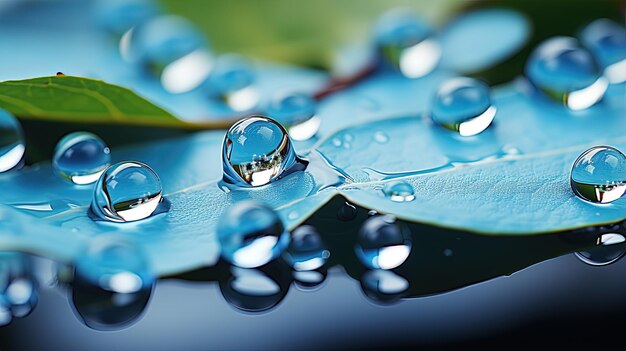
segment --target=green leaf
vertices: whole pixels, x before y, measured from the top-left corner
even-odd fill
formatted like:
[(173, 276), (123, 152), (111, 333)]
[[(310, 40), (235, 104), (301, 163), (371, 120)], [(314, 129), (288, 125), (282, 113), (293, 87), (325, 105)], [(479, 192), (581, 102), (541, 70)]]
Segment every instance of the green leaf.
[(14, 81), (8, 81), (0, 82), (0, 108), (7, 110), (22, 119), (45, 120), (50, 120), (88, 124), (115, 124), (168, 127), (172, 128), (197, 129), (218, 126), (217, 122), (195, 123), (187, 123), (177, 118), (170, 113), (134, 93), (132, 90), (101, 81), (82, 77), (62, 76), (53, 76)]

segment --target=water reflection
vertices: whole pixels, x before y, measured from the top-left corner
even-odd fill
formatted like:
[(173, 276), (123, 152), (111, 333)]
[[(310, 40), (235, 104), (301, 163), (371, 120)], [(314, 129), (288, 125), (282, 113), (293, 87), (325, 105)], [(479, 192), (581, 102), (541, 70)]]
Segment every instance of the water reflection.
[(364, 273), (361, 278), (360, 283), (365, 295), (376, 302), (385, 303), (395, 302), (402, 298), (409, 288), (409, 281), (402, 276), (391, 271), (385, 270), (371, 270)]
[(597, 242), (597, 246), (587, 250), (576, 252), (575, 256), (582, 262), (592, 266), (605, 266), (616, 262), (622, 258), (626, 253), (626, 239), (620, 231), (624, 231), (619, 224), (614, 226), (604, 227), (600, 227)]
[(30, 314), (38, 302), (38, 284), (34, 277), (32, 269), (32, 263), (29, 257), (21, 253), (7, 252), (0, 252), (0, 326), (9, 324), (15, 318), (23, 318)]
[(223, 296), (228, 303), (235, 308), (241, 311), (252, 313), (257, 313), (267, 311), (278, 305), (283, 300), (287, 293), (292, 280), (289, 268), (282, 260), (277, 260), (259, 268), (251, 269), (242, 268), (231, 266), (219, 281), (219, 287)]
[(153, 290), (152, 285), (134, 292), (122, 293), (106, 290), (83, 279), (77, 278), (70, 286), (69, 300), (77, 317), (89, 328), (102, 331), (111, 331), (125, 329), (138, 321), (145, 310)]

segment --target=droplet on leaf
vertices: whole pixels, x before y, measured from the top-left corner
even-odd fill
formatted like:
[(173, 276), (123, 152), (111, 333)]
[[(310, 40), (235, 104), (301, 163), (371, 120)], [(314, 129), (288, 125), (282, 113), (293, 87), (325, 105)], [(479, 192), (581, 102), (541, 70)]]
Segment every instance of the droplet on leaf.
[(572, 189), (577, 196), (592, 203), (609, 203), (615, 201), (623, 196), (626, 192), (626, 156), (621, 152), (613, 147), (605, 146), (596, 146), (587, 150), (580, 155), (575, 162), (571, 170), (570, 181)]
[(103, 141), (97, 136), (91, 133), (83, 132), (76, 132), (68, 134), (57, 143), (53, 156), (52, 163), (55, 170), (58, 174), (76, 184), (88, 184), (97, 181), (106, 168), (110, 165), (110, 153), (109, 149)]
[(386, 197), (395, 202), (407, 202), (415, 200), (414, 190), (412, 186), (408, 183), (404, 181), (392, 181), (384, 185), (383, 191)]
[(492, 105), (490, 97), (490, 88), (485, 84), (478, 80), (470, 78), (456, 78), (443, 83), (438, 89), (433, 102), (431, 115), (434, 122), (441, 126), (457, 132), (462, 136), (472, 136), (480, 133), (487, 129), (491, 124), (496, 114), (496, 108)]
[(525, 72), (532, 84), (551, 98), (556, 101), (564, 103), (567, 107), (573, 110), (581, 110), (591, 107), (602, 99), (608, 87), (608, 81), (602, 74), (590, 52), (579, 46), (577, 40), (569, 37), (554, 37), (543, 42), (532, 52), (526, 64)]
[(146, 164), (134, 161), (116, 163), (109, 167), (100, 177), (94, 189), (94, 195), (91, 206), (91, 212), (102, 219), (114, 222), (129, 222), (144, 219), (156, 213), (162, 201), (162, 189), (161, 182), (157, 174)]

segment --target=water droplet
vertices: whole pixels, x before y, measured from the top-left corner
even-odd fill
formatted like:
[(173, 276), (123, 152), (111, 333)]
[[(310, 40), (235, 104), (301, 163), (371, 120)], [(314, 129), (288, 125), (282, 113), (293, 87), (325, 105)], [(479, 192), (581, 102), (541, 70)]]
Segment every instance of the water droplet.
[(315, 115), (316, 111), (316, 102), (311, 96), (301, 93), (288, 93), (278, 95), (272, 100), (267, 109), (267, 114), (274, 118), (283, 125), (288, 126), (289, 134), (293, 140), (302, 141), (312, 138), (318, 131), (321, 123), (321, 119)]
[(304, 225), (299, 227), (292, 233), (289, 247), (283, 256), (288, 264), (296, 271), (303, 271), (316, 270), (323, 266), (330, 256), (330, 252), (326, 249), (324, 244), (320, 235), (314, 227), (309, 225)]
[(415, 200), (414, 190), (412, 186), (408, 183), (404, 181), (392, 181), (384, 185), (383, 192), (391, 201), (398, 202), (407, 202)]
[(72, 283), (72, 302), (78, 315), (88, 327), (98, 330), (115, 330), (127, 326), (138, 318), (145, 307), (153, 289), (155, 278), (149, 267), (148, 260), (138, 246), (118, 235), (105, 235), (92, 238), (85, 249), (76, 259), (74, 267), (74, 279)]
[(291, 282), (289, 276), (289, 272), (279, 265), (260, 269), (247, 269), (236, 267), (230, 267), (228, 279), (221, 279), (219, 285), (223, 296), (230, 305), (242, 311), (256, 313), (269, 310), (277, 305), (286, 296)]
[(342, 141), (341, 140), (337, 138), (333, 138), (332, 140), (332, 144), (336, 147), (341, 147), (342, 143)]
[(397, 267), (404, 263), (410, 254), (412, 245), (409, 230), (405, 225), (397, 222), (394, 217), (386, 215), (369, 217), (359, 230), (355, 250), (357, 256), (366, 267), (372, 269), (392, 269)]
[(528, 78), (534, 85), (548, 96), (556, 101), (562, 102), (572, 110), (582, 110), (590, 107), (602, 99), (608, 87), (608, 81), (601, 74), (592, 56), (587, 50), (580, 47), (576, 39), (568, 37), (556, 37), (547, 40), (540, 44), (532, 53), (527, 61), (525, 71)]
[(610, 203), (622, 197), (626, 192), (626, 156), (618, 150), (612, 147), (606, 146), (597, 146), (589, 149), (582, 153), (574, 163), (571, 171), (570, 180), (572, 189), (577, 196), (585, 200), (595, 203)]
[(622, 25), (607, 19), (599, 19), (592, 22), (583, 29), (580, 36), (582, 44), (593, 53), (596, 59), (604, 69), (604, 74), (612, 84), (616, 84), (621, 83), (626, 81), (626, 30)]
[(175, 60), (164, 67), (161, 76), (161, 83), (164, 89), (174, 94), (187, 92), (197, 88), (203, 83), (212, 71), (214, 63), (213, 55), (206, 49), (202, 48), (193, 51)]
[(300, 168), (305, 164), (297, 156), (287, 133), (282, 126), (270, 118), (259, 116), (252, 116), (236, 122), (228, 131), (224, 140), (222, 151), (223, 167), (223, 179), (227, 183), (249, 186), (262, 186), (278, 179), (282, 176)]
[(117, 37), (121, 36), (127, 31), (133, 27), (139, 25), (156, 16), (161, 11), (156, 1), (150, 0), (98, 0), (96, 10), (97, 20), (100, 27)]
[(94, 189), (94, 195), (91, 206), (91, 211), (98, 217), (105, 220), (116, 222), (129, 222), (144, 219), (158, 212), (162, 199), (162, 187), (158, 175), (146, 164), (134, 161), (116, 163), (109, 167), (100, 177)]
[(253, 85), (255, 78), (255, 73), (251, 64), (244, 57), (234, 54), (226, 54), (218, 57), (216, 61), (213, 69), (203, 84), (203, 91), (210, 96), (221, 100), (234, 111), (248, 111), (257, 106), (259, 99), (259, 93)]
[(462, 136), (472, 136), (480, 133), (489, 127), (496, 115), (496, 108), (492, 105), (490, 97), (490, 88), (484, 83), (476, 79), (461, 77), (444, 82), (438, 89), (433, 101), (432, 110), (432, 118), (435, 123), (446, 128), (457, 132)]
[(103, 141), (97, 136), (93, 134), (85, 132), (74, 132), (63, 137), (57, 144), (54, 153), (52, 161), (54, 169), (58, 174), (76, 184), (88, 184), (97, 181), (102, 173), (110, 164), (110, 153), (109, 149)]
[(357, 207), (352, 204), (348, 202), (344, 202), (339, 208), (337, 212), (337, 218), (342, 221), (350, 221), (355, 219), (357, 215)]
[(379, 132), (381, 131), (374, 133), (374, 135), (373, 137), (375, 141), (381, 144), (387, 143), (389, 139), (389, 137), (383, 132)]
[(378, 302), (387, 303), (391, 303), (399, 300), (409, 287), (409, 282), (403, 277), (391, 271), (379, 270), (374, 270), (372, 271), (366, 271), (361, 278), (361, 286), (366, 295), (370, 298)]
[[(199, 50), (205, 50), (206, 46), (206, 42), (204, 37), (192, 23), (182, 17), (171, 15), (155, 17), (133, 28), (130, 38), (130, 43), (127, 56), (130, 60), (140, 63), (143, 67), (156, 76), (162, 78), (162, 74), (169, 65), (182, 58)], [(165, 87), (169, 88), (178, 86), (177, 84), (171, 83), (166, 78)], [(187, 74), (185, 78), (195, 79), (195, 77)], [(175, 87), (173, 92), (178, 92)], [(166, 77), (171, 77), (171, 74)]]
[(2, 109), (0, 109), (0, 172), (4, 172), (14, 168), (19, 165), (23, 158), (25, 151), (25, 146), (24, 137), (21, 125), (13, 115)]
[(454, 253), (452, 249), (444, 249), (443, 254), (445, 255), (443, 256), (449, 257), (453, 256)]
[(217, 228), (217, 232), (221, 247), (222, 257), (227, 261), (237, 266), (245, 268), (252, 268), (262, 266), (278, 257), (288, 245), (290, 238), (277, 214), (270, 208), (252, 200), (236, 202), (231, 208), (224, 212), (220, 218)]
[(432, 29), (422, 21), (405, 11), (393, 10), (380, 17), (374, 30), (375, 42), (379, 54), (385, 64), (399, 71), (405, 76), (411, 78), (418, 78), (427, 75), (437, 66), (441, 56), (441, 49), (439, 44), (432, 36)]

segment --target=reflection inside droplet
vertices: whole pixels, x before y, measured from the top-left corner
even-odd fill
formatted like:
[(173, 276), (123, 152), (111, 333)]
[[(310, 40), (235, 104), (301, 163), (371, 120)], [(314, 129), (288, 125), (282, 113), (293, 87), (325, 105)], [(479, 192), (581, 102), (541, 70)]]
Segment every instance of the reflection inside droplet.
[(25, 151), (25, 143), (21, 125), (13, 115), (6, 111), (0, 108), (0, 172), (4, 172), (12, 169), (19, 165), (23, 158)]
[(247, 269), (236, 267), (230, 267), (228, 278), (220, 280), (219, 284), (222, 295), (230, 305), (242, 311), (256, 313), (266, 311), (277, 305), (286, 296), (290, 282), (290, 278), (287, 271), (283, 265), (273, 263), (263, 269)]
[(572, 189), (579, 198), (595, 203), (609, 203), (617, 200), (626, 194), (626, 156), (618, 150), (609, 146), (597, 146), (589, 149), (582, 153), (574, 163), (570, 176), (570, 181)]
[(409, 282), (403, 277), (391, 271), (379, 270), (373, 270), (371, 271), (366, 271), (361, 278), (361, 285), (366, 295), (371, 298), (377, 301), (386, 303), (393, 302), (401, 298), (404, 293), (409, 289)]

